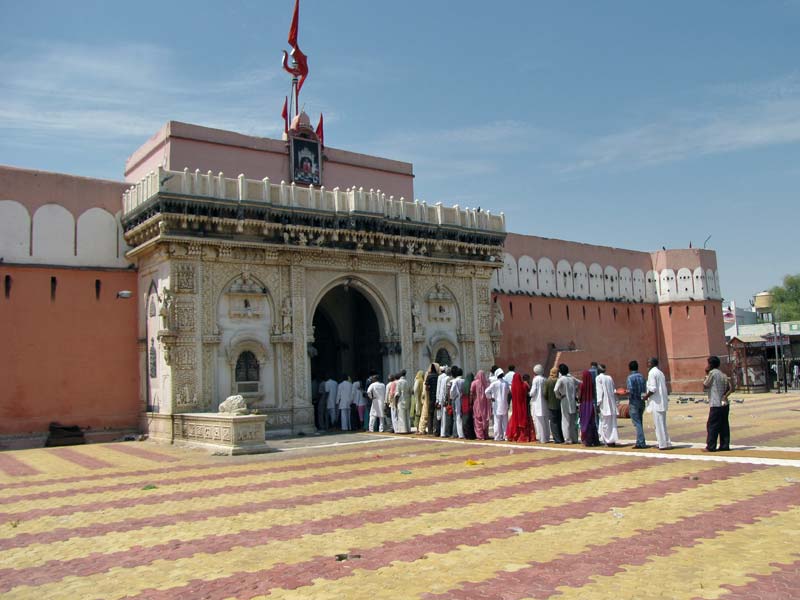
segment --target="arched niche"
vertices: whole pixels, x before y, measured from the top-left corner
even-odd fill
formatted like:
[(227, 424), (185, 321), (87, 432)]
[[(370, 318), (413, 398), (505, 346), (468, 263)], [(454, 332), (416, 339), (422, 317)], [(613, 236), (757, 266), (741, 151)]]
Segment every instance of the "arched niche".
[(657, 271), (652, 270), (648, 270), (645, 276), (645, 300), (648, 302), (657, 302), (659, 298), (659, 284)]
[(30, 216), (27, 209), (18, 202), (3, 199), (0, 203), (0, 254), (6, 262), (30, 262)]
[(590, 297), (596, 300), (605, 300), (605, 288), (603, 268), (597, 263), (592, 263), (589, 267), (589, 293)]
[(634, 269), (632, 276), (632, 299), (637, 301), (644, 300), (645, 296), (645, 275), (642, 269)]
[(680, 268), (677, 273), (676, 280), (676, 288), (677, 286), (676, 295), (679, 300), (692, 300), (695, 296), (692, 270), (685, 268)]
[(504, 264), (498, 275), (499, 279), (499, 289), (505, 292), (515, 292), (519, 290), (519, 279), (517, 263), (514, 257), (508, 253), (504, 253)]
[(79, 216), (77, 223), (77, 263), (83, 266), (117, 266), (117, 224), (113, 215), (107, 211), (101, 208), (94, 207), (86, 211)]
[(611, 299), (619, 298), (619, 277), (617, 269), (612, 266), (606, 266), (604, 270), (604, 286), (606, 298)]
[(557, 293), (559, 297), (565, 297), (574, 295), (574, 289), (573, 272), (571, 264), (563, 259), (558, 261), (556, 268), (556, 283)]
[(428, 353), (432, 361), (443, 349), (449, 356), (452, 363), (447, 366), (458, 365), (463, 367), (456, 336), (452, 332), (444, 331), (438, 331), (429, 338), (428, 345)]
[(537, 281), (537, 266), (535, 260), (529, 256), (523, 254), (518, 261), (519, 279), (520, 290), (534, 293), (538, 290)]
[[(216, 315), (220, 341), (220, 351), (218, 355), (216, 407), (230, 395), (242, 392), (250, 407), (276, 408), (281, 395), (275, 354), (270, 335), (284, 334), (278, 310), (267, 285), (245, 268), (240, 274), (227, 282), (218, 297)], [(258, 361), (259, 373), (258, 390), (238, 390), (235, 370), (238, 357), (245, 351), (252, 352)], [(179, 297), (176, 311), (180, 316), (181, 306)], [(290, 328), (285, 335), (293, 334)], [(190, 310), (187, 304), (184, 310)]]
[(704, 271), (702, 267), (696, 267), (693, 272), (693, 286), (695, 295), (697, 299), (708, 299), (708, 290)]
[(672, 301), (677, 299), (676, 280), (674, 271), (671, 269), (663, 269), (659, 274), (659, 302), (665, 302)]
[(547, 257), (541, 257), (538, 262), (538, 267), (537, 271), (538, 275), (539, 293), (554, 296), (556, 293), (556, 271), (552, 260)]
[(705, 272), (706, 284), (706, 288), (708, 295), (710, 299), (717, 299), (716, 279), (713, 270), (707, 268)]
[(32, 250), (34, 261), (40, 263), (72, 265), (76, 263), (75, 248), (75, 221), (71, 213), (62, 206), (55, 204), (46, 204), (37, 209), (33, 216), (32, 239)]
[(576, 262), (573, 266), (573, 275), (574, 281), (573, 286), (574, 294), (579, 298), (587, 298), (590, 292), (589, 275), (586, 265), (582, 262)]
[(622, 267), (619, 272), (619, 296), (625, 300), (633, 300), (632, 274), (630, 269), (626, 267)]

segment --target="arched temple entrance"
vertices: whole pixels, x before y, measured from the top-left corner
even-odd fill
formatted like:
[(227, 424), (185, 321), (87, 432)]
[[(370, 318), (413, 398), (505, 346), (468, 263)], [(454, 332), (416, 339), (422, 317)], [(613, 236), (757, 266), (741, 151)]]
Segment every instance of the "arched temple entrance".
[(313, 381), (321, 381), (326, 377), (331, 376), (338, 381), (345, 374), (352, 376), (354, 380), (364, 381), (373, 369), (383, 376), (383, 357), (381, 353), (379, 322), (374, 309), (364, 294), (351, 285), (342, 284), (328, 291), (319, 303), (313, 315), (315, 357), (311, 358), (311, 373)]

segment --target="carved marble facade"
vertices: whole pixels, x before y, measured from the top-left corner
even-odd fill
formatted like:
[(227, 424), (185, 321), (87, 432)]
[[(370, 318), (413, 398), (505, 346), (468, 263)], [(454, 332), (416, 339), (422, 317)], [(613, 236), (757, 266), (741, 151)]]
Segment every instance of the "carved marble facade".
[[(140, 329), (154, 351), (142, 357), (149, 373), (143, 392), (148, 408), (161, 415), (215, 411), (221, 401), (233, 394), (243, 394), (251, 408), (266, 416), (269, 431), (311, 431), (313, 426), (310, 362), (314, 346), (313, 313), (326, 293), (340, 285), (355, 287), (369, 301), (378, 320), (384, 375), (405, 367), (411, 373), (427, 367), (440, 349), (446, 349), (453, 362), (472, 372), (485, 367), (492, 361), (491, 278), (499, 259), (504, 233), (462, 241), (437, 240), (438, 255), (388, 252), (387, 244), (405, 247), (413, 237), (400, 228), (383, 235), (383, 241), (370, 246), (355, 242), (357, 224), (350, 220), (336, 230), (337, 239), (318, 245), (303, 244), (297, 236), (276, 234), (263, 238), (265, 224), (236, 227), (236, 219), (216, 218), (202, 235), (163, 208), (125, 221), (126, 238), (133, 248), (127, 256), (138, 261), (140, 280)], [(238, 390), (235, 369), (240, 353), (251, 352), (259, 366), (258, 384)], [(297, 231), (296, 225), (285, 224), (285, 231)], [(155, 318), (147, 307), (158, 304)]]

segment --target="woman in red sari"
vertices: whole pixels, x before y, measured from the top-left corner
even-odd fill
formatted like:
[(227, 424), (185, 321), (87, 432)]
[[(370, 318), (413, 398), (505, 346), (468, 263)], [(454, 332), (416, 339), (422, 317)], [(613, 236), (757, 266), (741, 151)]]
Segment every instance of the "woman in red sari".
[(595, 403), (594, 387), (592, 373), (588, 370), (584, 370), (582, 374), (582, 381), (580, 387), (579, 398), (580, 402), (579, 407), (579, 413), (581, 433), (581, 441), (584, 446), (600, 446), (599, 436), (596, 424), (595, 413), (596, 408)]
[(485, 395), (485, 391), (489, 384), (485, 371), (479, 370), (470, 387), (470, 396), (473, 407), (473, 412), (474, 428), (477, 439), (483, 440), (488, 438), (488, 432), (489, 422), (492, 412), (491, 402)]
[(512, 414), (508, 424), (506, 435), (507, 440), (519, 442), (529, 442), (537, 440), (532, 432), (531, 423), (528, 408), (528, 400), (526, 395), (524, 382), (519, 374), (515, 373), (512, 380), (511, 386)]

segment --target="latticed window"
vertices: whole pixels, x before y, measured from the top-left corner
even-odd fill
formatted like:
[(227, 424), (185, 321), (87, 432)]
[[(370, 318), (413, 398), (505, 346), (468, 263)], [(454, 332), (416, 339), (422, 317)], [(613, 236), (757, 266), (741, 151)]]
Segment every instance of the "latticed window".
[(451, 366), (451, 358), (448, 352), (445, 348), (441, 348), (436, 354), (435, 361), (437, 364)]
[(260, 376), (259, 373), (259, 363), (255, 355), (249, 351), (245, 351), (240, 354), (237, 360), (235, 371), (235, 380), (238, 393), (243, 393), (258, 392)]

